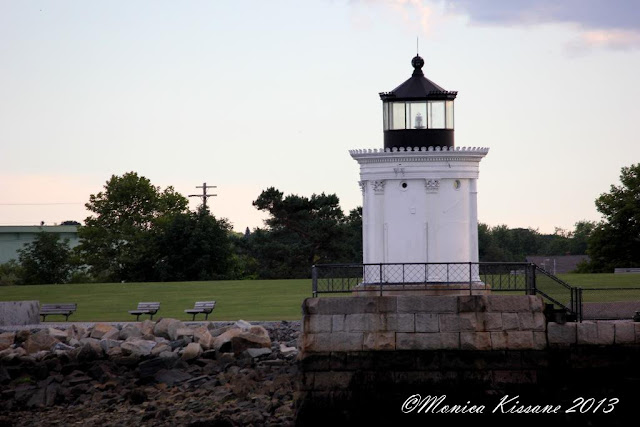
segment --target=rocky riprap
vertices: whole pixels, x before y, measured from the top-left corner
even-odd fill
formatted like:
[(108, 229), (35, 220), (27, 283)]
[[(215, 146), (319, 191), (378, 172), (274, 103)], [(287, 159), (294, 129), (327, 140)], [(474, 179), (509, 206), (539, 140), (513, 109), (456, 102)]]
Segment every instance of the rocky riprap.
[(296, 362), (300, 322), (264, 322), (259, 325), (243, 321), (222, 323), (216, 322), (187, 325), (178, 320), (165, 318), (157, 322), (147, 321), (122, 326), (100, 323), (86, 329), (73, 324), (64, 330), (53, 328), (0, 333), (0, 425), (96, 425), (107, 426), (138, 425), (235, 426), (294, 425), (294, 395), (298, 372)]

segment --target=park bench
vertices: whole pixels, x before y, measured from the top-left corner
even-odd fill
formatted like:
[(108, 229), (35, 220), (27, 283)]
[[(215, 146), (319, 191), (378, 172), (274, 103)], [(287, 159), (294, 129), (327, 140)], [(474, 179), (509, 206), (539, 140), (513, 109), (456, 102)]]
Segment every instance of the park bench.
[(614, 271), (615, 274), (632, 273), (640, 273), (640, 268), (615, 268)]
[(152, 319), (154, 314), (156, 314), (160, 307), (160, 302), (139, 302), (136, 310), (130, 310), (128, 314), (136, 315), (136, 321), (138, 321), (140, 315), (146, 314), (150, 315), (150, 319)]
[(184, 313), (193, 314), (193, 321), (195, 321), (195, 316), (200, 313), (205, 314), (205, 320), (209, 319), (208, 318), (208, 314), (212, 312), (216, 305), (216, 301), (202, 301), (194, 303), (194, 309), (186, 309)]
[(56, 304), (42, 304), (40, 307), (40, 314), (44, 323), (47, 315), (58, 314), (65, 316), (65, 321), (68, 321), (68, 317), (72, 314), (77, 310), (77, 303), (60, 303)]

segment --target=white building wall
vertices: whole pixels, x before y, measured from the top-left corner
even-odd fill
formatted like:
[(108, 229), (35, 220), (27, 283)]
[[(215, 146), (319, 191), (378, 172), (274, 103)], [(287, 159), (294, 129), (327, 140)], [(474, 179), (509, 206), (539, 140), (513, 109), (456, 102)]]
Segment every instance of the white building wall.
[[(423, 263), (478, 262), (477, 223), (477, 181), (480, 161), (489, 149), (456, 149), (440, 151), (422, 149), (409, 151), (357, 150), (350, 153), (360, 164), (360, 184), (363, 191), (363, 260), (364, 264), (387, 263)], [(417, 266), (407, 271), (406, 266), (400, 273), (392, 268), (382, 276), (396, 276), (402, 273), (404, 282), (409, 274), (417, 279), (444, 280), (439, 269), (426, 270)], [(380, 277), (380, 271), (370, 267), (370, 273)], [(382, 277), (389, 282), (394, 277)], [(366, 281), (377, 281), (370, 277)]]
[(0, 265), (11, 260), (18, 260), (19, 256), (18, 250), (24, 248), (24, 245), (34, 241), (39, 233), (44, 232), (56, 233), (60, 236), (61, 240), (68, 239), (70, 248), (73, 248), (79, 244), (79, 239), (77, 231), (78, 226), (67, 225), (63, 226), (0, 226)]

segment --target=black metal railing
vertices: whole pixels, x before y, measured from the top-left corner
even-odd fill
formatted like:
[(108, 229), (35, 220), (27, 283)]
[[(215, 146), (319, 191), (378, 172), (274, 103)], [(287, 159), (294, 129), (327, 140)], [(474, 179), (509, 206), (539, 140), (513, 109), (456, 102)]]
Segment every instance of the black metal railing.
[(540, 295), (552, 304), (556, 310), (562, 310), (579, 320), (581, 319), (580, 315), (581, 309), (581, 297), (578, 288), (572, 286), (559, 278), (536, 265), (532, 263), (535, 279), (536, 293)]
[(312, 267), (313, 296), (323, 293), (348, 293), (375, 289), (410, 290), (434, 288), (446, 284), (448, 290), (488, 290), (509, 292), (520, 291), (530, 294), (535, 294), (535, 265), (527, 263), (479, 263), (468, 262), (464, 263), (387, 263), (365, 264), (319, 264)]
[(582, 311), (582, 295), (580, 289), (570, 285), (532, 263), (492, 263), (488, 262), (476, 263), (472, 262), (460, 263), (386, 263), (364, 264), (321, 264), (312, 266), (312, 290), (314, 298), (320, 294), (350, 293), (365, 292), (382, 294), (386, 291), (436, 290), (440, 292), (455, 291), (466, 291), (470, 294), (478, 294), (489, 290), (496, 293), (521, 292), (528, 295), (540, 295), (557, 311), (565, 313), (573, 319), (580, 320)]
[(478, 263), (481, 281), (490, 289), (496, 291), (509, 292), (514, 291), (519, 292), (523, 292), (529, 295), (534, 295), (536, 287), (534, 265), (527, 263), (494, 263), (486, 262), (484, 263)]

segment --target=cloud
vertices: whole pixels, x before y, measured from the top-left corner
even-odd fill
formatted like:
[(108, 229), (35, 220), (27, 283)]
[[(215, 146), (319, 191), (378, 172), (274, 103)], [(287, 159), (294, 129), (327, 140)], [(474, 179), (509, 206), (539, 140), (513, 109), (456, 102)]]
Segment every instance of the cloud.
[(640, 48), (640, 2), (633, 0), (510, 0), (506, 1), (484, 0), (444, 0), (448, 12), (467, 15), (472, 23), (480, 24), (509, 26), (560, 23), (576, 25), (580, 34), (573, 47), (602, 47), (614, 49), (623, 49)]
[(368, 27), (375, 24), (371, 16), (362, 15), (370, 10), (370, 6), (375, 5), (382, 5), (390, 9), (394, 12), (394, 16), (399, 16), (406, 28), (417, 34), (428, 35), (433, 33), (435, 24), (434, 5), (433, 1), (417, 0), (351, 0), (356, 15), (351, 18), (354, 25), (359, 28)]
[(594, 30), (592, 31), (586, 31), (581, 34), (583, 43), (589, 46), (599, 46), (621, 50), (636, 48), (640, 47), (640, 31), (624, 30)]
[(390, 0), (388, 1), (395, 10), (400, 13), (405, 23), (417, 25), (421, 29), (424, 34), (428, 34), (432, 31), (433, 21), (433, 8), (421, 0)]

